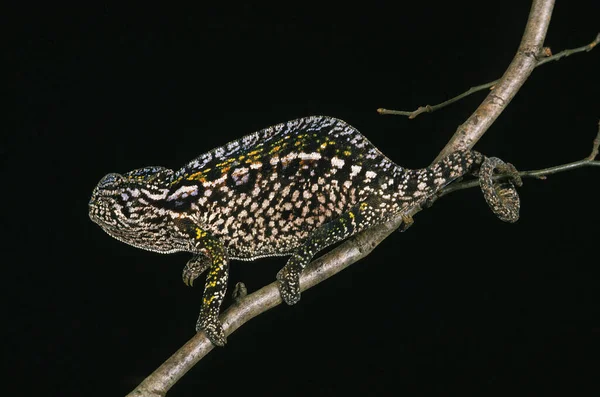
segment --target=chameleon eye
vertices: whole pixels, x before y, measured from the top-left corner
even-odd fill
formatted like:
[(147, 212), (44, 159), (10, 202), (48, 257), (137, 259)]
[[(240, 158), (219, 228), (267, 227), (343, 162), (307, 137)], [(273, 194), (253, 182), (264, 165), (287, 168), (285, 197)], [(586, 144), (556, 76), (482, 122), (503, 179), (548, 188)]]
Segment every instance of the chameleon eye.
[(123, 176), (117, 173), (110, 173), (103, 177), (98, 184), (98, 188), (105, 188), (109, 187), (113, 185), (119, 181), (123, 180)]

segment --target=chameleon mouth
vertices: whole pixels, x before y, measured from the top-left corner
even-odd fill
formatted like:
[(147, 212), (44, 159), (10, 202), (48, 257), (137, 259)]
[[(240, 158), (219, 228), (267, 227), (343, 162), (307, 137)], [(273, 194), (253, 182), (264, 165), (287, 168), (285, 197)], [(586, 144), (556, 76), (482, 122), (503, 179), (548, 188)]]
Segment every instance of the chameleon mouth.
[(92, 218), (93, 220), (93, 216), (99, 211), (99, 208), (92, 198), (88, 204), (88, 213), (91, 219)]
[(93, 214), (100, 212), (102, 207), (98, 205), (98, 203), (93, 196), (88, 203), (88, 210), (90, 217)]
[(110, 212), (106, 206), (100, 204), (96, 201), (92, 199), (88, 204), (88, 213), (89, 217), (93, 222), (97, 224), (103, 228), (105, 228), (105, 225), (112, 224), (110, 214)]
[(95, 223), (100, 226), (103, 227), (104, 222), (103, 221), (100, 211), (96, 208), (90, 208), (90, 210), (88, 214), (90, 219)]

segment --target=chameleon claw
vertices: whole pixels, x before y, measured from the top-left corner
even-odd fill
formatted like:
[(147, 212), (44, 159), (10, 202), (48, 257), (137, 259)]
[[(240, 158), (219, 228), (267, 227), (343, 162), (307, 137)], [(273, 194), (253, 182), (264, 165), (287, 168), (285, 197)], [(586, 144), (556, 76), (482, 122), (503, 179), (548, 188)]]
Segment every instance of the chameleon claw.
[(193, 282), (194, 284), (195, 277), (193, 277), (186, 265), (186, 267), (184, 270), (182, 275), (182, 279), (185, 285), (191, 287), (193, 287)]
[(414, 224), (414, 220), (412, 216), (404, 214), (400, 217), (402, 217), (402, 223), (399, 229), (402, 232), (406, 231), (411, 226)]
[(185, 285), (192, 287), (195, 280), (197, 278), (210, 266), (210, 260), (206, 256), (202, 255), (197, 255), (190, 259), (187, 263), (184, 268), (182, 274), (182, 278)]

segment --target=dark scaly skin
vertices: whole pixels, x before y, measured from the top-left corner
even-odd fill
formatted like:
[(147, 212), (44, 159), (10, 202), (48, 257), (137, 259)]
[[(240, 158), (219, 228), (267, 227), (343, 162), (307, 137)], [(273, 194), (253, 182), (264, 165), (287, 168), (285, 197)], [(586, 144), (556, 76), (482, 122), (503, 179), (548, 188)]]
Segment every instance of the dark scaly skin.
[[(156, 167), (147, 167), (122, 174), (109, 174), (102, 179), (94, 190), (89, 206), (89, 216), (109, 234), (119, 240), (143, 249), (163, 253), (186, 251), (195, 254), (182, 271), (184, 282), (190, 286), (201, 273), (208, 270), (201, 312), (197, 324), (197, 331), (203, 330), (215, 345), (223, 346), (227, 340), (217, 316), (227, 288), (229, 259), (250, 260), (268, 256), (292, 256), (277, 276), (282, 297), (290, 305), (300, 300), (299, 275), (317, 252), (360, 231), (421, 206), (440, 189), (457, 178), (478, 170), (486, 158), (476, 151), (457, 152), (427, 168), (415, 170), (404, 169), (387, 158), (353, 127), (338, 119), (322, 116), (313, 116), (276, 125), (246, 136), (202, 155), (177, 171)], [(412, 223), (412, 218), (406, 217), (406, 227)]]
[[(500, 158), (490, 157), (484, 161), (479, 171), (479, 176), (480, 186), (484, 194), (484, 197), (490, 208), (499, 219), (506, 222), (513, 223), (519, 219), (520, 200), (515, 188), (515, 186), (522, 186), (522, 181), (515, 167), (509, 163), (504, 163)], [(493, 181), (494, 170), (498, 170), (498, 175), (505, 175), (509, 177), (501, 181)]]

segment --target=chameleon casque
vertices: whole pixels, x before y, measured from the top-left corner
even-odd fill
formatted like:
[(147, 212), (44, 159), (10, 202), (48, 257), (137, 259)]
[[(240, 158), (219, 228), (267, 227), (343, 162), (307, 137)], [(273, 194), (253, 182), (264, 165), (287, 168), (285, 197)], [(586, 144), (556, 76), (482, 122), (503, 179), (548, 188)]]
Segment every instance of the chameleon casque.
[[(515, 168), (495, 158), (488, 159), (476, 151), (456, 152), (427, 168), (412, 170), (397, 166), (354, 128), (341, 120), (324, 116), (312, 116), (285, 122), (245, 136), (201, 155), (177, 171), (156, 166), (141, 168), (122, 174), (111, 173), (102, 178), (94, 190), (89, 205), (89, 217), (112, 237), (139, 248), (161, 253), (187, 251), (194, 255), (183, 270), (183, 280), (188, 286), (207, 269), (202, 306), (196, 329), (205, 331), (213, 344), (221, 346), (227, 342), (218, 314), (227, 289), (229, 261), (233, 259), (249, 261), (268, 256), (291, 256), (277, 276), (282, 299), (290, 305), (300, 300), (299, 275), (317, 252), (358, 232), (424, 205), (440, 189), (465, 174), (478, 174), (484, 195), (493, 211), (503, 220), (513, 222), (518, 218), (519, 201), (512, 180), (497, 181), (491, 175), (502, 169), (518, 182)], [(412, 218), (405, 216), (404, 229), (412, 223)]]

